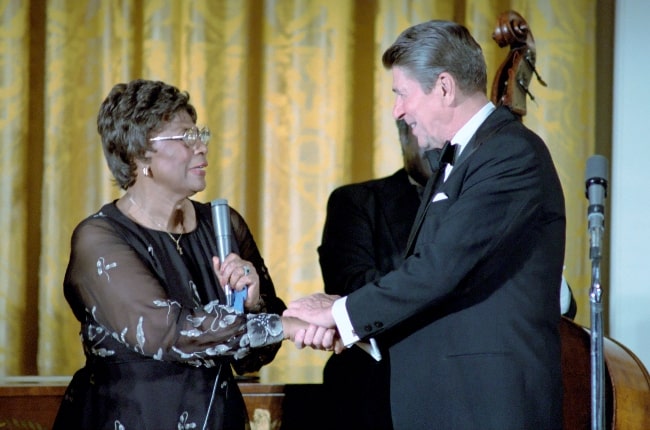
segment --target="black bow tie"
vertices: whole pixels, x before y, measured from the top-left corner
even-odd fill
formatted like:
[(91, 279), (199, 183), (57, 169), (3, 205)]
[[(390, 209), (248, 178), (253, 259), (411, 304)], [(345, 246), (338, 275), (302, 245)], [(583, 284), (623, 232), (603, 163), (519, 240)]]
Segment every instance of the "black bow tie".
[(446, 141), (440, 153), (439, 159), (439, 163), (441, 167), (447, 164), (453, 165), (456, 160), (460, 146), (457, 144), (451, 144), (450, 141)]

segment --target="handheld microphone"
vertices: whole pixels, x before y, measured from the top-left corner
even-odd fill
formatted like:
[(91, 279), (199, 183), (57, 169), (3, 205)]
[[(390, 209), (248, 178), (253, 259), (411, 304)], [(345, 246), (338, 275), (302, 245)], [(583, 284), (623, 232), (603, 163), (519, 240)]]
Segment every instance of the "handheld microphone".
[[(218, 257), (222, 265), (227, 255), (231, 253), (231, 231), (229, 207), (226, 199), (216, 199), (211, 202), (212, 215), (217, 245)], [(227, 306), (233, 306), (233, 295), (232, 290), (228, 284), (225, 288)]]
[(604, 156), (598, 155), (594, 155), (587, 160), (585, 176), (586, 196), (589, 200), (588, 213), (588, 226), (590, 237), (590, 258), (598, 258), (600, 255), (600, 250), (602, 242), (602, 234), (604, 230), (604, 201), (607, 193), (608, 177), (608, 161)]

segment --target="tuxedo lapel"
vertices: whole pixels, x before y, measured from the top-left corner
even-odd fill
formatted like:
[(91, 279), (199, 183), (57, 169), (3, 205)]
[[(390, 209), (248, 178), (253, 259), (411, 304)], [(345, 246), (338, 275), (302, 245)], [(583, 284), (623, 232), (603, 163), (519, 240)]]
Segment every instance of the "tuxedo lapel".
[(444, 170), (437, 170), (429, 179), (423, 192), (422, 199), (416, 215), (415, 220), (411, 229), (405, 252), (405, 258), (411, 254), (414, 243), (421, 226), (424, 219), (424, 216), (434, 194), (434, 192), (440, 185), (444, 176)]
[[(438, 158), (440, 153), (440, 149), (428, 151), (425, 153), (432, 167), (434, 173), (427, 183), (412, 229), (411, 229), (405, 253), (405, 257), (411, 255), (428, 207), (431, 203), (434, 194), (440, 187), (444, 180), (444, 167), (439, 165)], [(460, 165), (464, 163), (474, 151), (478, 149), (484, 141), (508, 123), (516, 119), (509, 109), (504, 107), (499, 107), (489, 116), (479, 128), (463, 150), (459, 155), (450, 174), (453, 175)]]

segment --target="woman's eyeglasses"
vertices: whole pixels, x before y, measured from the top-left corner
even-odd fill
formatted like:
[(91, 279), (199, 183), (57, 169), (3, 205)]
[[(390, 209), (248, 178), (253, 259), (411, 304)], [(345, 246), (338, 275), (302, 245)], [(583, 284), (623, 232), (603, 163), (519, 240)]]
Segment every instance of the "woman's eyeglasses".
[(210, 130), (206, 127), (198, 128), (194, 127), (194, 128), (187, 129), (183, 135), (173, 136), (160, 136), (154, 137), (149, 139), (150, 142), (170, 140), (182, 140), (187, 147), (191, 149), (196, 149), (199, 142), (203, 143), (207, 146), (211, 136)]

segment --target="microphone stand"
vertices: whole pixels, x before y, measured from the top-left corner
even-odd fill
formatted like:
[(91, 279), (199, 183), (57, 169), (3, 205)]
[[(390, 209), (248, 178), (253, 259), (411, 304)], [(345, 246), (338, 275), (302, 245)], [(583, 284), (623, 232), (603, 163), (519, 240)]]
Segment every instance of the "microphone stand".
[(590, 249), (589, 253), (592, 264), (592, 277), (590, 293), (591, 328), (590, 337), (591, 348), (590, 352), (591, 370), (591, 416), (592, 430), (600, 430), (604, 429), (605, 413), (605, 404), (604, 393), (605, 381), (604, 370), (602, 297), (603, 293), (601, 288), (600, 271), (602, 238), (604, 230), (604, 200), (606, 195), (608, 172), (608, 163), (605, 157), (598, 155), (594, 155), (587, 160), (585, 179), (586, 179), (586, 195), (589, 201), (588, 214), (588, 227), (590, 238)]
[(590, 226), (590, 236), (591, 240), (590, 253), (590, 257), (592, 265), (592, 276), (590, 292), (591, 340), (591, 348), (590, 352), (591, 364), (591, 405), (592, 403), (591, 416), (592, 430), (600, 430), (604, 429), (605, 412), (604, 389), (605, 384), (604, 371), (603, 336), (603, 316), (602, 293), (600, 274), (601, 250), (600, 244), (602, 239), (603, 225), (597, 225), (595, 226)]

